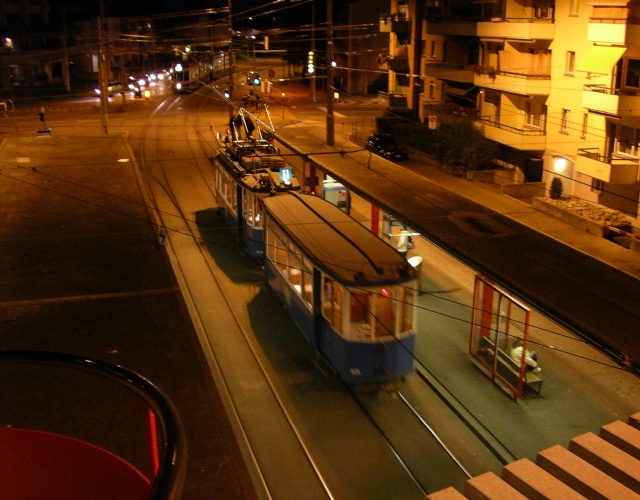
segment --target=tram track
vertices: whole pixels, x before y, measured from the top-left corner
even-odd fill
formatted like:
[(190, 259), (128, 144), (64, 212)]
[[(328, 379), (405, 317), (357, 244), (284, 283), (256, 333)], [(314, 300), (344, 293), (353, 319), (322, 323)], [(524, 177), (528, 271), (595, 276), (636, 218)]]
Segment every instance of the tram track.
[[(189, 112), (176, 113), (179, 102), (174, 99), (159, 107), (144, 128), (139, 153), (153, 207), (160, 226), (166, 227), (170, 235), (168, 241), (174, 267), (206, 357), (226, 406), (250, 469), (260, 490), (260, 497), (281, 499), (291, 486), (291, 476), (274, 473), (264, 458), (264, 444), (256, 443), (256, 423), (246, 420), (247, 409), (238, 393), (238, 384), (245, 384), (248, 377), (238, 376), (226, 358), (230, 348), (221, 347), (221, 339), (211, 329), (211, 313), (201, 295), (220, 298), (215, 303), (217, 316), (226, 318), (232, 325), (234, 358), (239, 357), (238, 350), (245, 350), (255, 368), (251, 378), (252, 384), (263, 387), (276, 406), (295, 443), (287, 446), (296, 448), (308, 465), (309, 475), (304, 481), (316, 482), (314, 488), (304, 487), (308, 498), (339, 498), (354, 485), (344, 485), (332, 470), (326, 479), (322, 473), (332, 461), (323, 456), (318, 463), (314, 456), (318, 454), (317, 446), (309, 443), (309, 430), (299, 428), (300, 415), (307, 411), (291, 404), (292, 390), (277, 372), (273, 354), (266, 353), (265, 341), (254, 332), (243, 308), (259, 291), (260, 285), (257, 281), (237, 292), (236, 286), (211, 253), (213, 247), (237, 254), (236, 242), (230, 230), (217, 225), (212, 209), (215, 204), (215, 189), (210, 168), (211, 146), (202, 130), (210, 130), (211, 124), (199, 118), (207, 100), (206, 95), (190, 96)], [(348, 394), (363, 416), (380, 435), (380, 442), (392, 455), (417, 497), (440, 488), (444, 471), (446, 486), (462, 484), (470, 474), (438, 435), (401, 392), (392, 392), (394, 396), (385, 400), (386, 388), (381, 389), (372, 399), (350, 391), (319, 366), (324, 364), (316, 356), (311, 382), (297, 382), (295, 389), (310, 383)], [(199, 184), (197, 195), (186, 198), (175, 178), (175, 166), (166, 158), (172, 152), (180, 162), (180, 176), (190, 177), (189, 185)], [(194, 275), (191, 269), (193, 259), (198, 259), (207, 270), (207, 279)], [(166, 127), (173, 131), (168, 153), (160, 145), (168, 142), (160, 132)], [(174, 151), (178, 143), (187, 144), (178, 155)], [(336, 412), (346, 405), (332, 401)], [(205, 220), (198, 221), (198, 211), (206, 214)], [(199, 200), (200, 209), (193, 208), (194, 198)], [(278, 445), (287, 448), (279, 434)], [(395, 424), (400, 418), (404, 424), (398, 429)], [(295, 460), (296, 468), (301, 467), (300, 460)], [(242, 338), (242, 349), (237, 341)], [(290, 352), (281, 355), (292, 357)]]
[[(205, 330), (202, 312), (198, 303), (194, 298), (196, 294), (187, 277), (189, 273), (178, 258), (174, 261), (177, 266), (176, 273), (182, 275), (180, 281), (185, 291), (194, 323), (199, 326), (198, 330), (200, 339), (211, 367), (217, 375), (216, 380), (221, 382), (218, 386), (226, 397), (227, 407), (234, 421), (237, 434), (242, 437), (243, 447), (252, 463), (251, 469), (259, 479), (258, 483), (262, 485), (261, 497), (271, 498), (278, 497), (272, 492), (282, 490), (283, 486), (274, 486), (273, 482), (263, 470), (260, 458), (252, 443), (251, 433), (233, 394), (233, 385), (218, 359), (215, 343)], [(262, 380), (277, 404), (298, 445), (311, 468), (324, 493), (323, 498), (333, 498), (296, 427), (294, 420), (289, 414), (276, 389), (270, 375), (245, 328), (237, 318), (225, 287), (219, 280), (220, 269), (216, 269), (204, 245), (200, 244), (196, 246), (200, 258), (207, 268), (216, 290), (212, 290), (222, 301), (251, 355), (258, 365)], [(157, 167), (150, 174), (151, 179), (168, 199), (178, 218), (186, 222), (186, 227), (171, 228), (163, 220), (173, 216), (169, 207), (160, 207), (161, 202), (152, 193), (152, 202), (164, 226), (173, 233), (186, 231), (192, 242), (202, 242), (202, 236), (192, 222), (193, 218), (180, 201), (180, 196), (175, 194), (167, 169), (162, 166), (163, 162), (157, 161)], [(180, 128), (184, 135), (183, 139), (187, 145), (189, 158), (182, 157), (182, 171), (187, 163), (200, 177), (210, 194), (210, 201), (215, 202), (215, 194), (198, 160), (203, 155), (194, 153), (194, 141), (188, 137), (188, 131), (195, 131), (198, 139), (197, 144), (206, 158), (210, 157), (203, 145), (203, 138), (198, 128), (198, 123), (191, 123), (186, 113)], [(162, 127), (162, 122), (170, 115), (174, 102), (161, 115), (155, 117), (153, 126), (145, 128), (143, 146), (140, 152), (144, 168), (150, 171), (149, 147), (155, 148), (155, 158), (159, 159), (163, 157), (157, 138), (149, 139), (150, 134)], [(174, 255), (181, 252), (169, 236), (169, 244)], [(205, 97), (198, 95), (198, 100), (202, 102)], [(153, 193), (158, 191), (151, 186), (149, 190)], [(197, 114), (204, 105), (200, 102)], [(222, 305), (219, 301), (216, 305), (217, 309)]]

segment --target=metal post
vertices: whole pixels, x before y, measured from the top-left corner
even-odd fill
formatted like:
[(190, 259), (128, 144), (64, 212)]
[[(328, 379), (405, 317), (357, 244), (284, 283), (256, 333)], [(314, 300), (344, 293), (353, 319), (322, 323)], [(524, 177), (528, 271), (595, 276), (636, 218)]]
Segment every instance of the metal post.
[(332, 0), (327, 0), (327, 58), (326, 62), (327, 80), (327, 85), (326, 92), (327, 96), (326, 139), (326, 143), (329, 147), (334, 145), (334, 126), (333, 103), (333, 94), (334, 90), (333, 85), (333, 68), (332, 64), (333, 60), (333, 38), (332, 15)]
[[(312, 31), (311, 36), (311, 51), (313, 52), (314, 62), (315, 65), (315, 49), (316, 51), (315, 42), (315, 5), (312, 5), (312, 23), (311, 27)], [(316, 102), (316, 70), (314, 67), (314, 71), (311, 76), (310, 89), (311, 87), (311, 98), (313, 102)]]

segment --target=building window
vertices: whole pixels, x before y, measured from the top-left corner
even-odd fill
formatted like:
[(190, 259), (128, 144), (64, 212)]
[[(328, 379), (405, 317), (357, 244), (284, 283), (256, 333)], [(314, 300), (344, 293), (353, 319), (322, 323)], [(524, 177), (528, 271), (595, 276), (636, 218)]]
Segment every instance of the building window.
[(591, 191), (598, 194), (602, 194), (604, 187), (604, 181), (596, 178), (592, 178), (591, 183)]
[(579, 7), (579, 1), (581, 0), (570, 0), (570, 10), (569, 15), (572, 16), (576, 16), (578, 15)]
[(574, 75), (575, 67), (575, 51), (567, 51), (566, 55), (566, 59), (565, 74), (569, 76), (573, 76)]
[(588, 113), (584, 113), (583, 116), (582, 126), (581, 133), (581, 139), (585, 139), (587, 134), (588, 120)]
[(620, 130), (617, 142), (617, 153), (638, 158), (638, 143), (640, 139), (640, 130), (629, 126), (620, 126)]
[(528, 128), (543, 129), (544, 127), (545, 107), (538, 103), (527, 101), (525, 107), (525, 124)]
[(570, 110), (566, 109), (563, 109), (562, 111), (560, 132), (567, 134), (569, 133), (570, 119)]
[(627, 59), (627, 67), (625, 79), (625, 86), (627, 87), (640, 88), (640, 60), (636, 59)]
[(435, 99), (435, 83), (434, 81), (430, 81), (429, 84), (429, 99)]
[(437, 57), (436, 47), (436, 43), (435, 41), (431, 41), (431, 58), (434, 59)]

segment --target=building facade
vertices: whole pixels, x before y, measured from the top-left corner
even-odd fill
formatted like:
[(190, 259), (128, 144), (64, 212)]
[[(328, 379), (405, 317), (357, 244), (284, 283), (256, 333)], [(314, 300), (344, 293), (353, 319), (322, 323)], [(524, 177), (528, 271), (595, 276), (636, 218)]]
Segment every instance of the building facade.
[(635, 218), (639, 216), (640, 187), (638, 166), (640, 137), (640, 1), (588, 0), (391, 0), (390, 9), (406, 22), (403, 31), (390, 35), (389, 94), (406, 96), (406, 103), (423, 122), (446, 120), (448, 115), (466, 115), (472, 117), (487, 137), (500, 145), (499, 164), (516, 169), (523, 181), (545, 181), (547, 188), (556, 176), (562, 180), (564, 193), (625, 212)]

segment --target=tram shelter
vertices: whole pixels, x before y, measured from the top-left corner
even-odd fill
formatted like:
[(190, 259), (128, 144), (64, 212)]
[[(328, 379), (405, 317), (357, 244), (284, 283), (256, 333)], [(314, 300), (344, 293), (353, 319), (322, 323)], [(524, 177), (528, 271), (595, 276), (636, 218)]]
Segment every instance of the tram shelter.
[[(531, 310), (483, 276), (476, 275), (475, 283), (470, 337), (469, 352), (475, 365), (492, 380), (516, 400), (528, 390), (540, 395), (542, 383), (542, 379), (539, 373), (534, 373), (527, 369), (524, 353), (528, 350)], [(511, 350), (517, 340), (523, 347), (521, 359), (517, 362), (511, 355)]]

